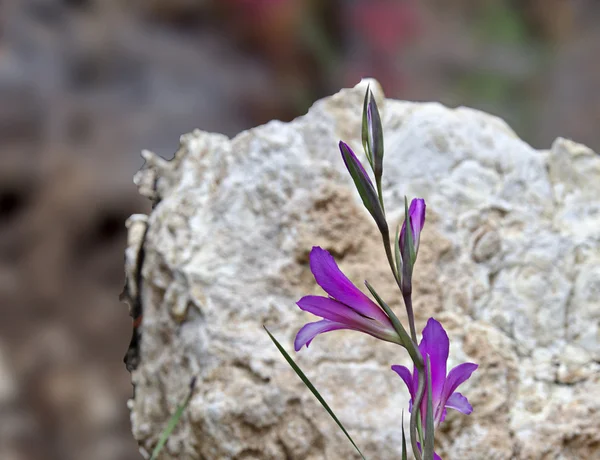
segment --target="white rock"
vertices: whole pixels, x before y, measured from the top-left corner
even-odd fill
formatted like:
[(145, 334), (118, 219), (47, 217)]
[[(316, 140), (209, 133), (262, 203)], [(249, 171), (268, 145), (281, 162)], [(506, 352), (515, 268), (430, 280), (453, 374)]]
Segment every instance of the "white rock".
[[(357, 459), (349, 442), (284, 361), (261, 327), (266, 324), (291, 353), (293, 336), (305, 322), (316, 319), (294, 306), (300, 296), (319, 292), (306, 263), (311, 246), (320, 245), (332, 251), (342, 268), (357, 284), (368, 278), (398, 312), (402, 312), (375, 226), (364, 209), (340, 158), (337, 143), (342, 138), (359, 153), (362, 100), (367, 82), (316, 103), (307, 115), (288, 123), (274, 121), (233, 138), (197, 131), (182, 137), (180, 149), (170, 163), (145, 152), (147, 166), (135, 177), (142, 193), (158, 202), (149, 218), (140, 290), (144, 310), (140, 367), (132, 374), (136, 389), (132, 410), (133, 433), (147, 453), (151, 451), (170, 415), (185, 395), (191, 376), (198, 376), (198, 389), (185, 415), (167, 445), (167, 458), (212, 459)], [(428, 214), (415, 275), (415, 307), (419, 330), (432, 314), (444, 324), (451, 338), (450, 365), (473, 360), (481, 367), (461, 390), (475, 407), (471, 417), (452, 413), (440, 428), (437, 450), (446, 459), (586, 459), (600, 457), (600, 330), (600, 158), (584, 146), (559, 138), (549, 151), (538, 151), (521, 141), (502, 120), (475, 110), (384, 99), (377, 82), (370, 81), (376, 91), (385, 129), (384, 193), (391, 227), (403, 217), (403, 196), (421, 196), (427, 200)], [(400, 459), (400, 413), (407, 408), (407, 390), (389, 366), (409, 361), (402, 349), (358, 333), (345, 331), (320, 336), (295, 357), (370, 459)], [(128, 273), (131, 279), (136, 258), (128, 253)]]

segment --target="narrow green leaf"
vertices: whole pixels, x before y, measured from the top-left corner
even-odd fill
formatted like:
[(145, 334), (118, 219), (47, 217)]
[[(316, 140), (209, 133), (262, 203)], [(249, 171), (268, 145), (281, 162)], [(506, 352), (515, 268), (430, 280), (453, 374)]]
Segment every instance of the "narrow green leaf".
[(417, 429), (420, 443), (423, 447), (424, 443), (424, 437), (423, 433), (422, 420), (420, 412), (420, 408), (417, 412), (417, 419), (416, 417), (417, 423)]
[(417, 350), (416, 346), (393, 311), (377, 293), (368, 281), (364, 281), (366, 286), (378, 303), (389, 317), (395, 330), (398, 334), (401, 340), (402, 344), (407, 350), (413, 362), (421, 370), (423, 363), (420, 352)]
[(189, 392), (184, 400), (177, 408), (175, 412), (168, 421), (167, 425), (161, 434), (160, 438), (153, 451), (150, 460), (156, 460), (164, 447), (169, 437), (178, 423), (186, 408), (192, 398), (196, 383), (196, 377), (193, 377), (189, 387)]
[(426, 427), (423, 460), (433, 460), (434, 450), (434, 422), (432, 400), (431, 366), (429, 358), (427, 356), (427, 398), (426, 421)]
[(374, 168), (373, 159), (370, 147), (370, 144), (368, 136), (368, 120), (367, 113), (370, 91), (370, 86), (369, 84), (365, 93), (363, 105), (362, 122), (362, 141), (363, 147), (371, 168)]
[(402, 412), (402, 460), (407, 460), (407, 448), (403, 420), (404, 422), (404, 409)]
[(404, 238), (404, 243), (401, 249), (403, 263), (402, 282), (403, 295), (409, 295), (412, 290), (412, 273), (414, 262), (414, 244), (412, 230), (412, 225), (409, 212), (407, 199), (405, 195), (405, 207)]
[(400, 244), (399, 240), (400, 230), (400, 223), (398, 223), (396, 232), (395, 241), (395, 254), (396, 270), (398, 279), (401, 279), (402, 275), (402, 260), (400, 250)]
[(295, 362), (265, 326), (263, 326), (269, 336), (275, 345), (295, 372), (317, 399), (329, 414), (344, 433), (357, 451), (363, 460), (366, 460), (364, 456), (342, 424), (314, 386)]

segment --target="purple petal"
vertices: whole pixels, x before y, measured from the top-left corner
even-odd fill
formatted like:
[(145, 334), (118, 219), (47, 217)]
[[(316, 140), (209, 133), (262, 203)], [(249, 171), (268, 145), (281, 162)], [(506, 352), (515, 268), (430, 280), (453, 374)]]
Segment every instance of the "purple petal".
[(414, 398), (415, 394), (415, 390), (413, 386), (413, 382), (412, 375), (408, 368), (404, 366), (398, 365), (394, 365), (390, 367), (394, 371), (400, 376), (406, 385), (409, 391), (411, 398), (411, 402)]
[(409, 210), (413, 232), (415, 244), (415, 248), (417, 248), (420, 237), (420, 233), (424, 226), (425, 220), (426, 209), (426, 205), (424, 199), (420, 198), (416, 198), (411, 201), (411, 204)]
[(303, 310), (331, 321), (344, 324), (349, 328), (361, 331), (369, 334), (381, 339), (391, 341), (396, 341), (397, 336), (389, 319), (387, 324), (383, 324), (379, 322), (365, 317), (343, 304), (334, 299), (318, 296), (305, 296), (298, 301), (297, 305)]
[(333, 322), (328, 320), (322, 320), (315, 322), (309, 323), (303, 326), (297, 333), (294, 343), (294, 347), (296, 352), (300, 350), (305, 344), (307, 349), (312, 340), (319, 334), (335, 330), (344, 329), (349, 329), (345, 324)]
[(370, 318), (377, 319), (385, 324), (389, 323), (389, 319), (385, 313), (370, 299), (363, 293), (341, 272), (334, 259), (329, 252), (319, 247), (313, 247), (310, 254), (310, 267), (316, 281), (323, 289), (327, 294), (361, 314)]
[[(444, 407), (441, 413), (441, 416), (439, 418), (438, 425), (445, 420), (447, 413), (446, 407), (445, 409)], [(439, 408), (438, 409), (439, 411)]]
[(453, 368), (449, 373), (446, 379), (443, 390), (442, 399), (443, 405), (446, 405), (446, 402), (459, 386), (460, 385), (470, 378), (471, 374), (478, 368), (478, 365), (473, 363), (463, 363)]
[(419, 348), (425, 359), (429, 355), (431, 370), (431, 374), (433, 406), (435, 410), (440, 401), (446, 378), (446, 367), (449, 351), (449, 340), (447, 335), (441, 324), (431, 317), (423, 331), (423, 338)]
[(448, 399), (445, 406), (456, 410), (464, 414), (468, 415), (472, 413), (473, 409), (471, 405), (465, 396), (458, 392), (454, 392)]
[(303, 310), (328, 320), (342, 323), (353, 326), (359, 326), (365, 321), (375, 322), (366, 318), (337, 300), (327, 297), (310, 295), (302, 297), (296, 304)]
[[(420, 198), (416, 198), (411, 201), (409, 212), (411, 223), (413, 239), (415, 250), (416, 253), (418, 250), (420, 239), (420, 234), (424, 226), (425, 221), (426, 205), (424, 199)], [(399, 240), (400, 240), (400, 247), (404, 249), (404, 243), (406, 227), (406, 219), (401, 228)]]

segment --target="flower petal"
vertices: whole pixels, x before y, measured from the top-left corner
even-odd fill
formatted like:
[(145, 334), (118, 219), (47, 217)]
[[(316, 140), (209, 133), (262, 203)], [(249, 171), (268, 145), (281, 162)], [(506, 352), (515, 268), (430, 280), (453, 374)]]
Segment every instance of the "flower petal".
[(383, 340), (394, 342), (399, 342), (399, 338), (388, 318), (386, 325), (380, 322), (363, 316), (359, 313), (334, 299), (318, 296), (305, 296), (296, 303), (301, 309), (328, 320), (344, 324), (349, 328), (361, 331)]
[(305, 344), (307, 349), (312, 340), (319, 334), (335, 330), (344, 329), (349, 329), (345, 324), (333, 322), (328, 320), (322, 320), (316, 322), (308, 323), (299, 330), (294, 341), (294, 347), (296, 352), (300, 350)]
[(427, 355), (429, 356), (431, 369), (432, 395), (434, 412), (440, 401), (446, 378), (446, 368), (449, 352), (449, 340), (447, 335), (441, 324), (431, 317), (422, 333), (423, 337), (419, 348), (425, 360)]
[(352, 326), (360, 326), (366, 321), (373, 323), (376, 322), (361, 315), (344, 304), (334, 299), (326, 297), (309, 295), (301, 298), (296, 304), (303, 310), (328, 320), (338, 322)]
[(444, 407), (439, 418), (439, 421), (437, 423), (438, 425), (444, 421), (446, 417), (447, 413), (447, 409)]
[(464, 414), (468, 415), (472, 413), (473, 409), (467, 398), (458, 392), (454, 392), (448, 399), (446, 403), (445, 407), (454, 409)]
[[(414, 198), (411, 202), (409, 209), (409, 213), (411, 222), (413, 241), (416, 253), (418, 250), (420, 239), (420, 234), (424, 226), (425, 221), (426, 207), (424, 199), (420, 198)], [(402, 226), (399, 239), (401, 248), (404, 248), (404, 243), (406, 227), (406, 219)]]
[(442, 400), (443, 405), (446, 405), (446, 401), (448, 401), (450, 397), (460, 385), (470, 378), (471, 374), (478, 368), (478, 365), (473, 363), (464, 363), (455, 367), (449, 372), (443, 389)]
[(415, 394), (415, 390), (413, 386), (413, 382), (412, 375), (408, 368), (404, 366), (400, 365), (394, 365), (390, 367), (394, 371), (400, 376), (406, 385), (410, 393), (411, 401), (414, 399)]
[(313, 247), (310, 254), (310, 267), (316, 281), (328, 295), (345, 304), (363, 315), (388, 324), (389, 319), (385, 313), (370, 299), (361, 291), (341, 272), (334, 259), (329, 252), (319, 247)]
[(424, 226), (425, 221), (426, 207), (425, 200), (421, 198), (416, 198), (411, 201), (409, 212), (411, 220), (415, 245), (415, 251), (419, 250), (418, 249), (420, 238), (420, 233)]

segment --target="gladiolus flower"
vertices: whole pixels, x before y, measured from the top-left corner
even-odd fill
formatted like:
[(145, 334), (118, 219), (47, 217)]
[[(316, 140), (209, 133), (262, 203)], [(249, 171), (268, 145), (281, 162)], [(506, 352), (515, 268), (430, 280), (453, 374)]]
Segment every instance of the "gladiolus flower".
[(323, 318), (323, 320), (304, 325), (296, 335), (294, 346), (297, 352), (305, 345), (308, 347), (311, 341), (319, 334), (335, 330), (348, 329), (363, 332), (385, 341), (401, 344), (401, 341), (386, 313), (359, 289), (342, 273), (329, 252), (319, 247), (313, 247), (310, 254), (310, 267), (317, 283), (330, 297), (309, 295), (300, 299), (297, 304), (301, 309)]
[[(455, 367), (446, 375), (449, 352), (449, 340), (447, 334), (441, 324), (431, 317), (423, 331), (423, 338), (418, 348), (426, 361), (429, 356), (431, 371), (431, 381), (432, 403), (434, 418), (434, 423), (437, 427), (446, 417), (447, 408), (454, 409), (466, 415), (470, 414), (473, 409), (465, 396), (455, 391), (460, 385), (470, 378), (471, 374), (479, 367), (475, 363), (464, 363)], [(417, 391), (418, 377), (415, 368), (412, 374), (406, 366), (395, 365), (391, 367), (403, 380), (411, 395), (409, 410), (413, 409), (412, 404)], [(427, 398), (423, 397), (421, 404), (421, 414), (423, 427), (426, 427), (426, 418)], [(423, 394), (427, 395), (427, 383)], [(428, 379), (426, 370), (425, 381)]]

